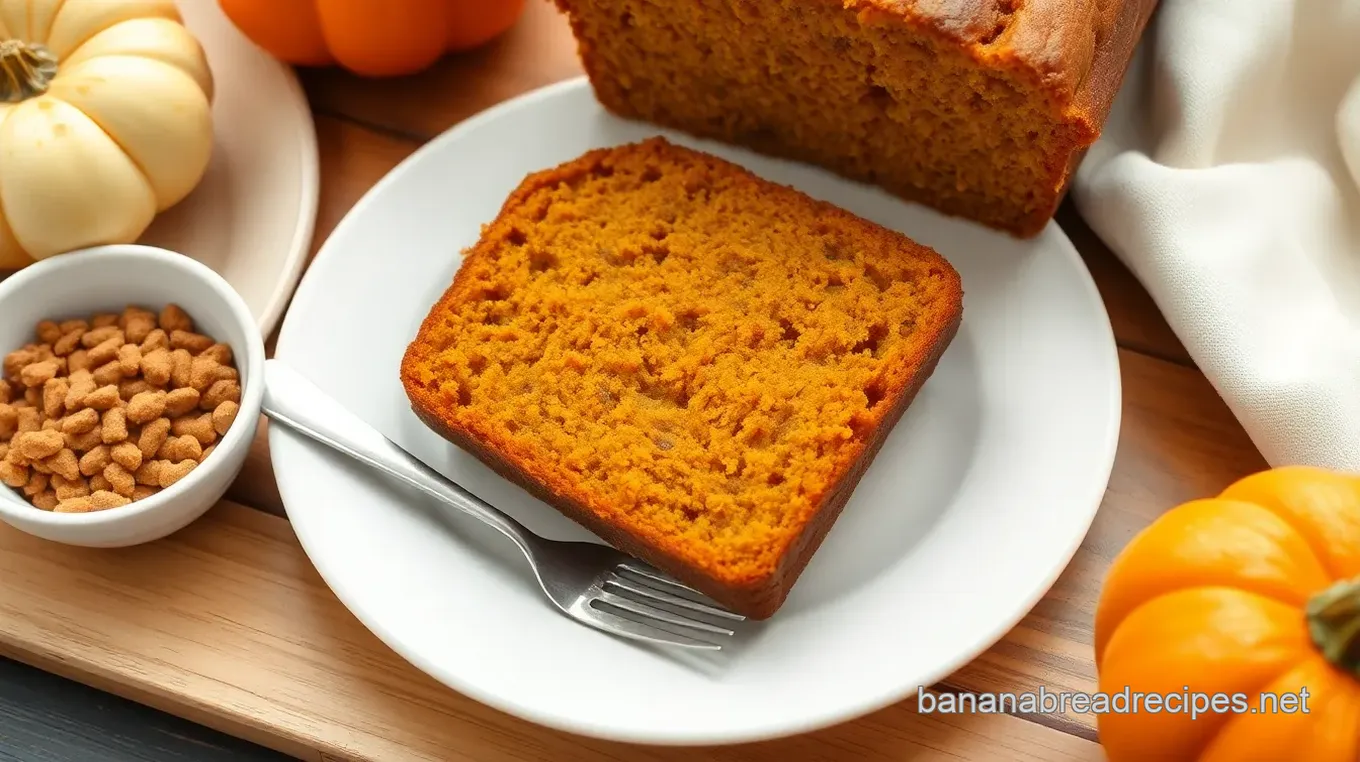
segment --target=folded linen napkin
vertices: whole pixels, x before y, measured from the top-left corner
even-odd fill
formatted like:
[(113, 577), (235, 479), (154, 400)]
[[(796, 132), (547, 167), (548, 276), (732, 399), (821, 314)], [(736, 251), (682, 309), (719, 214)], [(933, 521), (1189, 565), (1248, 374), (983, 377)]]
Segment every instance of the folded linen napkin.
[(1144, 284), (1183, 343), (1272, 466), (1294, 463), (1360, 471), (1360, 0), (1163, 0), (1101, 138), (1080, 168), (1071, 194), (1079, 212)]

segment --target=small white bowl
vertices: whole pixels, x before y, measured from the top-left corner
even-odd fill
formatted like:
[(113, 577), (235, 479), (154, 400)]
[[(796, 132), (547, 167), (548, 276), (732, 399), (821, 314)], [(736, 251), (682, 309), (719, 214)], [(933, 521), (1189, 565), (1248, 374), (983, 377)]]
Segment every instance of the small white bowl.
[(76, 251), (40, 261), (0, 282), (0, 357), (35, 340), (34, 329), (39, 320), (87, 318), (99, 312), (120, 312), (131, 303), (157, 311), (170, 302), (180, 305), (195, 321), (197, 330), (231, 347), (243, 389), (238, 416), (207, 459), (179, 482), (150, 497), (119, 508), (80, 514), (47, 512), (32, 505), (13, 489), (0, 484), (0, 520), (31, 534), (62, 543), (92, 547), (123, 547), (155, 540), (179, 530), (201, 516), (221, 498), (242, 468), (259, 423), (263, 391), (264, 344), (255, 320), (238, 293), (216, 272), (186, 256), (162, 249), (138, 245), (111, 245)]

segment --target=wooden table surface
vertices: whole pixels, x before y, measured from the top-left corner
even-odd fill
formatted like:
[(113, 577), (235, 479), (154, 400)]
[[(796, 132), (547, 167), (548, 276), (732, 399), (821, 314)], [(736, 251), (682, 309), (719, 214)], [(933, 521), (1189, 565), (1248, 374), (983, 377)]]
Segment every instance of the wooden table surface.
[[(1057, 219), (1082, 254), (1107, 304), (1120, 350), (1124, 395), (1123, 424), (1112, 478), (1093, 528), (1065, 573), (1025, 620), (989, 651), (940, 685), (937, 690), (990, 692), (1093, 691), (1092, 620), (1100, 584), (1110, 561), (1136, 532), (1176, 503), (1213, 494), (1235, 480), (1267, 465), (1160, 316), (1148, 295), (1068, 205)], [(349, 209), (381, 177), (421, 145), (450, 126), (509, 97), (581, 73), (570, 31), (548, 2), (532, 2), (512, 33), (483, 50), (447, 59), (421, 75), (397, 80), (365, 81), (331, 69), (300, 73), (315, 114), (320, 146), (322, 185), (314, 251)], [(829, 758), (951, 760), (964, 759), (1101, 760), (1093, 716), (922, 715), (911, 700), (840, 727), (770, 743), (692, 751), (647, 749), (581, 739), (530, 725), (462, 701), (455, 724), (443, 729), (448, 758), (524, 760), (683, 759), (798, 761)], [(273, 528), (263, 529), (241, 505), (282, 516), (263, 427), (247, 465), (229, 494), (230, 504), (212, 514), (218, 536), (210, 542), (193, 533), (181, 543), (210, 554), (226, 529), (264, 544), (250, 551), (269, 564), (270, 543), (290, 543)], [(374, 735), (368, 746), (349, 740), (335, 743), (364, 758), (396, 758), (382, 735), (405, 732), (393, 719), (355, 717), (353, 729)], [(293, 754), (321, 759), (329, 753), (300, 726), (297, 739), (256, 738)], [(73, 669), (55, 654), (50, 660), (24, 658), (52, 671), (75, 674), (84, 682), (101, 685), (99, 670)], [(247, 720), (175, 710), (240, 735), (256, 736)], [(160, 706), (156, 689), (133, 697)]]

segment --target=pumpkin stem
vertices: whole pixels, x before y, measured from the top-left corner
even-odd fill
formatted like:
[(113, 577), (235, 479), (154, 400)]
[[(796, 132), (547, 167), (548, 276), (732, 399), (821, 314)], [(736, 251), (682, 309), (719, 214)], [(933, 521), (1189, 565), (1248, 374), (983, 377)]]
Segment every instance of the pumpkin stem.
[(1310, 634), (1314, 643), (1328, 661), (1336, 667), (1360, 678), (1360, 579), (1338, 582), (1313, 597), (1306, 606), (1306, 615)]
[(34, 43), (26, 43), (19, 40), (11, 39), (0, 41), (0, 101), (16, 102), (40, 95), (46, 91), (57, 71), (58, 65), (56, 57), (44, 46)]

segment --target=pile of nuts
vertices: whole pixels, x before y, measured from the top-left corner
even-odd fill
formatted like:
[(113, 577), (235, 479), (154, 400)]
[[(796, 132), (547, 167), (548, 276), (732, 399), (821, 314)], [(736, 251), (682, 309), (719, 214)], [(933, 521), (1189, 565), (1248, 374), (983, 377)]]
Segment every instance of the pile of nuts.
[(0, 381), (0, 481), (21, 492), (37, 509), (75, 513), (117, 508), (148, 497), (182, 479), (207, 458), (237, 416), (241, 394), (240, 378), (229, 347), (197, 332), (190, 316), (173, 303), (158, 313), (133, 305), (120, 314), (98, 314), (88, 320), (42, 321), (36, 328), (36, 341), (5, 356)]

